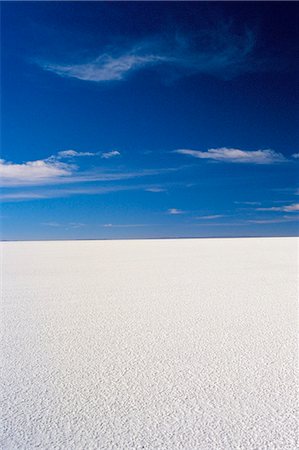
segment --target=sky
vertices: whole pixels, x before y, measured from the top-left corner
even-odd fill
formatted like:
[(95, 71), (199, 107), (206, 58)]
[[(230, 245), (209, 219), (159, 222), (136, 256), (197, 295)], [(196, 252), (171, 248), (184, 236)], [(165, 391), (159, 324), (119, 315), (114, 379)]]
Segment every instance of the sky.
[(1, 238), (7, 240), (55, 239), (95, 239), (185, 237), (290, 236), (298, 234), (299, 197), (298, 178), (299, 154), (298, 135), (298, 2), (2, 2), (1, 7), (1, 89), (1, 152), (0, 171), (1, 193)]

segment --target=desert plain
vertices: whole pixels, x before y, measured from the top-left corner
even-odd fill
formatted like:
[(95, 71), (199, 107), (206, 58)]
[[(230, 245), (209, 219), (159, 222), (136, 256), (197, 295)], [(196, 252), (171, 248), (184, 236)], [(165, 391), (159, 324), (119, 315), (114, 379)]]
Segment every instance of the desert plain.
[(31, 449), (84, 449), (255, 450), (268, 449), (295, 450), (297, 443), (296, 405), (298, 254), (296, 238), (240, 238), (236, 239), (182, 239), (150, 240), (2, 242), (1, 359), (2, 372), (1, 395), (1, 450)]

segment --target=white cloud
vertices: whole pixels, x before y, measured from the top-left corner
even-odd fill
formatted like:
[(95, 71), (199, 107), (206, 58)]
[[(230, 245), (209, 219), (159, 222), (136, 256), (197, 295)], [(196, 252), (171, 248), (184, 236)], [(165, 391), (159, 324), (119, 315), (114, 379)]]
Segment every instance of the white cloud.
[[(0, 158), (0, 186), (4, 187), (31, 186), (55, 184), (87, 183), (88, 182), (125, 180), (149, 176), (153, 176), (179, 170), (179, 168), (146, 169), (142, 169), (135, 171), (125, 171), (119, 172), (112, 169), (108, 171), (102, 167), (98, 168), (93, 167), (92, 170), (86, 170), (82, 171), (78, 166), (69, 162), (62, 162), (61, 159), (77, 156), (87, 156), (85, 154), (81, 155), (78, 151), (75, 155), (73, 150), (68, 150), (51, 156), (42, 160), (29, 161), (21, 163), (13, 163)], [(117, 150), (101, 154), (104, 159), (111, 158), (120, 154)]]
[(56, 154), (52, 155), (46, 159), (44, 160), (47, 161), (53, 161), (57, 160), (73, 158), (82, 157), (88, 157), (101, 156), (102, 159), (108, 159), (120, 155), (120, 152), (116, 150), (111, 151), (107, 152), (81, 152), (71, 149), (70, 150), (66, 150), (60, 151)]
[(108, 159), (118, 156), (120, 156), (120, 152), (116, 150), (112, 150), (114, 151), (106, 152), (102, 153), (101, 156), (102, 159)]
[(280, 206), (280, 207), (259, 208), (256, 208), (256, 210), (261, 211), (274, 211), (291, 212), (295, 212), (299, 211), (299, 203), (295, 203), (293, 204)]
[(298, 159), (299, 157), (299, 153), (295, 153), (291, 155), (293, 156), (292, 157), (296, 159)]
[(123, 191), (146, 190), (150, 189), (152, 185), (136, 184), (132, 184), (128, 185), (114, 185), (78, 187), (78, 186), (71, 187), (59, 186), (58, 188), (48, 189), (42, 186), (38, 187), (31, 187), (29, 190), (26, 186), (26, 191), (23, 186), (22, 191), (16, 190), (16, 187), (11, 188), (7, 193), (8, 186), (6, 186), (6, 190), (0, 193), (0, 201), (5, 202), (20, 202), (24, 201), (57, 198), (64, 198), (76, 195), (103, 195), (111, 193)]
[(244, 221), (239, 221), (233, 222), (235, 221), (227, 222), (218, 222), (210, 221), (208, 222), (197, 222), (195, 225), (202, 227), (221, 226), (243, 226), (247, 223)]
[(218, 27), (203, 29), (192, 35), (166, 34), (161, 37), (151, 37), (128, 48), (114, 48), (110, 45), (108, 49), (102, 51), (99, 56), (84, 60), (57, 63), (40, 61), (36, 61), (44, 70), (52, 72), (60, 76), (95, 82), (103, 82), (123, 80), (129, 74), (148, 67), (168, 66), (171, 76), (179, 76), (197, 73), (213, 74), (225, 79), (230, 78), (243, 72), (262, 70), (263, 65), (258, 60), (252, 60), (256, 39), (253, 32), (247, 29), (242, 33), (235, 33), (232, 29), (232, 24), (221, 23)]
[[(97, 153), (89, 152), (80, 152), (73, 150), (65, 150), (63, 151), (59, 151), (57, 154), (58, 158), (69, 158), (78, 157), (89, 156), (93, 156), (97, 155)], [(51, 157), (49, 158), (55, 158), (55, 156)]]
[(216, 214), (214, 215), (198, 216), (197, 219), (212, 220), (220, 218), (225, 217), (224, 215)]
[(134, 49), (130, 52), (117, 56), (107, 54), (103, 54), (96, 58), (86, 63), (72, 64), (59, 64), (41, 63), (43, 69), (64, 77), (76, 78), (80, 80), (97, 82), (101, 82), (117, 80), (121, 80), (129, 72), (137, 70), (147, 66), (154, 65), (162, 61), (163, 57), (158, 55), (144, 54), (144, 55), (136, 53)]
[(260, 150), (250, 151), (232, 148), (223, 147), (221, 148), (213, 148), (206, 151), (193, 150), (189, 149), (179, 149), (174, 151), (179, 154), (188, 155), (200, 159), (205, 159), (219, 161), (223, 162), (238, 163), (265, 164), (269, 164), (273, 163), (286, 161), (286, 158), (281, 154), (269, 149), (264, 150)]
[(167, 210), (167, 213), (171, 215), (177, 215), (184, 214), (185, 212), (185, 211), (175, 208), (171, 208)]
[(145, 189), (147, 192), (158, 193), (162, 192), (166, 192), (166, 189), (159, 187), (149, 187)]
[(67, 229), (74, 228), (74, 229), (82, 227), (86, 225), (84, 223), (76, 222), (65, 223), (65, 224), (57, 222), (45, 222), (41, 225), (52, 227), (63, 227)]
[(260, 224), (272, 224), (279, 223), (292, 222), (297, 220), (296, 218), (292, 217), (283, 217), (283, 218), (265, 219), (256, 219), (248, 220), (249, 223)]
[(261, 203), (262, 202), (254, 201), (236, 201), (233, 203), (237, 204), (252, 205), (260, 205)]
[(57, 161), (43, 160), (30, 161), (19, 164), (12, 163), (1, 159), (0, 162), (0, 172), (1, 184), (2, 186), (33, 185), (45, 184), (65, 180), (70, 178), (75, 168), (75, 166)]
[(108, 228), (124, 228), (139, 227), (148, 226), (152, 226), (152, 224), (116, 224), (108, 223), (101, 226)]
[[(40, 192), (22, 192), (16, 191), (18, 192), (10, 192), (0, 193), (0, 200), (3, 202), (14, 202), (30, 200), (36, 200), (57, 197), (55, 196), (50, 196), (46, 193)], [(64, 196), (61, 193), (60, 196)]]

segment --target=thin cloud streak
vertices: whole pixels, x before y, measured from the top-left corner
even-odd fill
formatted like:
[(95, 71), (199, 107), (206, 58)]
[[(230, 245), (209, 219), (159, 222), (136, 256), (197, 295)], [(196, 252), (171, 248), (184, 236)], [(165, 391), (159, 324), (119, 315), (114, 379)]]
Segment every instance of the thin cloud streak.
[(148, 187), (150, 188), (146, 188), (145, 191), (155, 193), (167, 192), (168, 191), (164, 188), (158, 187)]
[(65, 184), (84, 183), (100, 181), (111, 181), (126, 180), (149, 176), (153, 176), (178, 170), (180, 168), (144, 169), (135, 171), (119, 172), (112, 170), (108, 171), (102, 168), (96, 169), (92, 171), (81, 171), (78, 166), (70, 162), (63, 162), (59, 160), (60, 157), (58, 153), (58, 158), (54, 155), (42, 160), (30, 161), (19, 164), (0, 159), (0, 187), (6, 187), (29, 186), (38, 186), (56, 184)]
[(121, 154), (118, 150), (114, 150), (107, 152), (79, 152), (75, 150), (62, 150), (64, 151), (60, 151), (55, 155), (53, 155), (48, 158), (47, 157), (47, 161), (53, 161), (63, 159), (75, 158), (80, 157), (92, 157), (99, 156), (103, 159), (108, 159), (116, 156), (120, 156)]
[(132, 228), (139, 227), (153, 226), (153, 224), (116, 224), (109, 223), (101, 225), (106, 228), (129, 228), (134, 227)]
[(65, 151), (60, 151), (55, 155), (51, 156), (49, 159), (71, 158), (79, 157), (94, 156), (98, 155), (98, 153), (90, 152), (79, 152), (75, 150), (63, 150)]
[(131, 191), (146, 190), (151, 189), (151, 185), (122, 185), (106, 186), (87, 188), (63, 188), (47, 190), (48, 189), (42, 189), (38, 191), (26, 191), (18, 192), (13, 191), (8, 192), (0, 193), (0, 200), (3, 202), (18, 202), (36, 200), (50, 199), (55, 198), (64, 198), (76, 195), (103, 195), (116, 192), (127, 191)]
[(120, 152), (116, 150), (112, 150), (114, 151), (106, 152), (102, 153), (101, 156), (102, 159), (108, 159), (118, 156), (120, 156)]
[(295, 204), (288, 205), (284, 205), (279, 207), (257, 208), (255, 209), (258, 211), (274, 211), (279, 212), (277, 211), (286, 212), (298, 212), (299, 210), (299, 203), (293, 203)]
[(217, 214), (213, 215), (211, 215), (201, 216), (195, 217), (198, 219), (208, 220), (212, 220), (220, 218), (225, 217), (225, 215)]
[(72, 222), (64, 224), (63, 223), (55, 222), (44, 222), (40, 225), (56, 228), (63, 227), (66, 229), (75, 229), (84, 227), (86, 225), (85, 223), (77, 222)]
[(248, 205), (250, 206), (257, 205), (261, 205), (261, 202), (257, 201), (236, 201), (233, 203), (238, 204)]
[(293, 217), (286, 217), (282, 218), (266, 219), (255, 219), (249, 220), (246, 222), (257, 224), (272, 224), (279, 223), (292, 222), (297, 221), (297, 219)]
[(223, 147), (221, 148), (213, 148), (206, 151), (202, 151), (189, 149), (178, 149), (174, 151), (176, 153), (193, 157), (199, 159), (204, 159), (216, 161), (221, 162), (236, 163), (257, 164), (270, 164), (282, 162), (286, 161), (286, 158), (281, 154), (269, 149), (262, 150), (258, 150), (250, 151), (232, 148)]
[(167, 210), (167, 214), (172, 215), (178, 215), (185, 214), (185, 211), (175, 208), (171, 208)]
[(246, 222), (244, 221), (240, 221), (232, 222), (234, 221), (228, 222), (216, 222), (213, 221), (209, 222), (202, 222), (198, 223), (198, 222), (191, 225), (194, 225), (202, 227), (221, 226), (241, 226), (246, 225)]
[(238, 220), (234, 222), (233, 220), (230, 222), (211, 222), (207, 223), (202, 222), (202, 223), (193, 224), (193, 225), (204, 226), (204, 227), (209, 226), (207, 227), (214, 226), (244, 226), (248, 224), (266, 225), (269, 224), (277, 224), (289, 222), (296, 222), (297, 220), (296, 218), (292, 217), (282, 217), (284, 218), (262, 219), (256, 219)]

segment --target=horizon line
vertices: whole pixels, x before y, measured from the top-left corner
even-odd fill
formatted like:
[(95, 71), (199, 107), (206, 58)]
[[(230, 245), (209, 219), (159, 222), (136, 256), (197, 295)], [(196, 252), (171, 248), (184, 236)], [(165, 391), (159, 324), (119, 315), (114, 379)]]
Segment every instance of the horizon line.
[(0, 239), (0, 242), (45, 242), (78, 241), (113, 241), (136, 240), (170, 240), (193, 239), (241, 239), (264, 238), (299, 238), (299, 235), (266, 235), (250, 235), (230, 236), (226, 235), (224, 236), (200, 236), (166, 237), (148, 237), (140, 238), (142, 237), (118, 238), (89, 238), (59, 239), (20, 239)]

